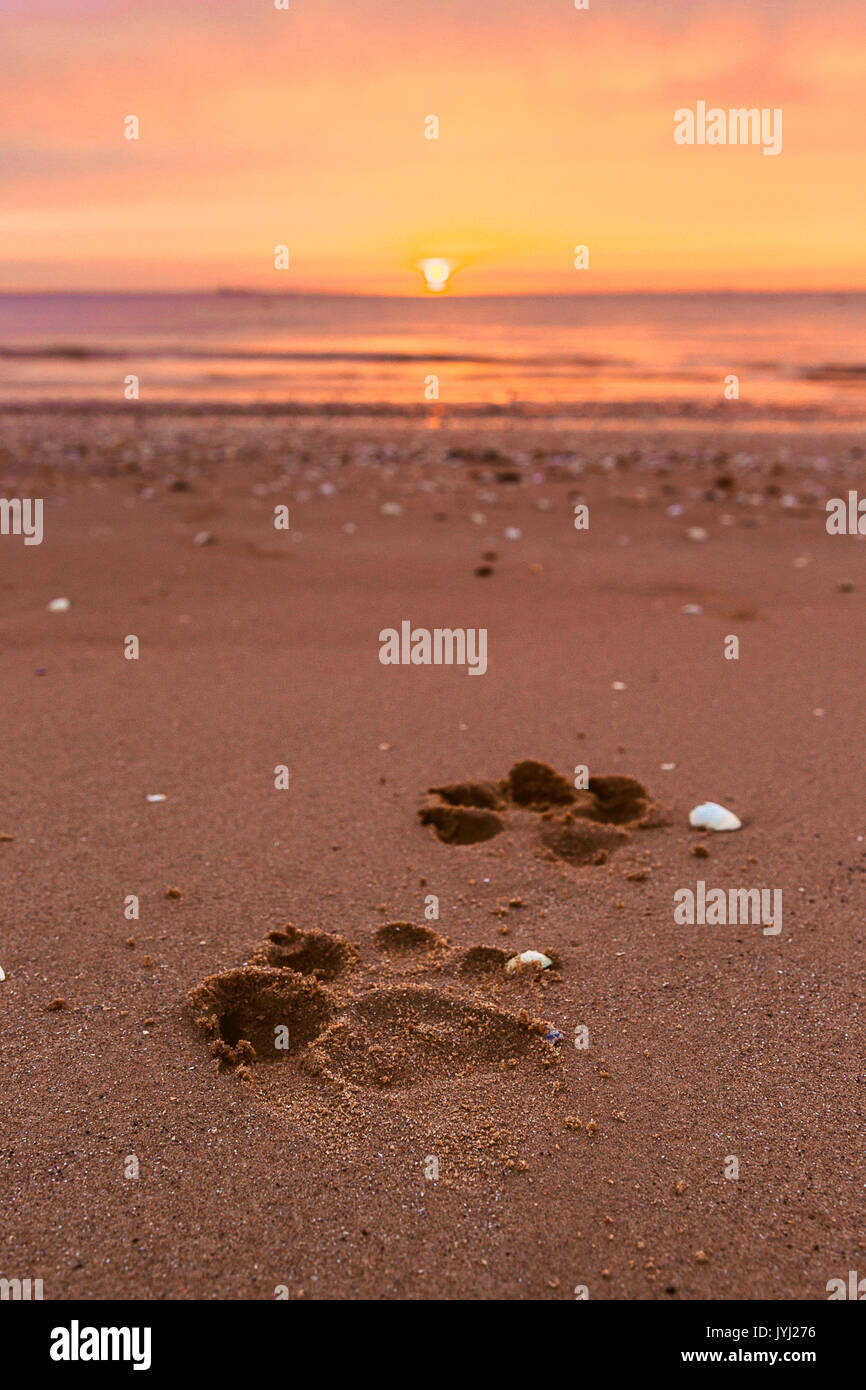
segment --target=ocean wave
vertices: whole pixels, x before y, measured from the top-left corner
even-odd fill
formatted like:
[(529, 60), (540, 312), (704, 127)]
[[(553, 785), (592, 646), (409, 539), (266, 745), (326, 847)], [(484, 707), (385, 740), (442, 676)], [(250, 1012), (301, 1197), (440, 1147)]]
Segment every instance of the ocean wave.
[[(364, 417), (445, 423), (462, 420), (496, 419), (547, 420), (585, 420), (710, 421), (731, 422), (731, 406), (726, 402), (675, 398), (663, 400), (629, 399), (610, 401), (572, 401), (542, 402), (514, 400), (500, 403), (473, 402), (425, 403), (321, 401), (228, 401), (163, 399), (131, 403), (99, 398), (49, 398), (1, 401), (1, 412), (14, 415), (101, 413), (110, 415), (175, 416), (325, 418), (360, 419)], [(736, 424), (779, 421), (849, 425), (861, 419), (858, 407), (824, 402), (738, 402)]]
[(633, 365), (629, 360), (603, 356), (547, 355), (508, 355), (441, 351), (327, 350), (298, 349), (292, 350), (260, 350), (162, 346), (141, 347), (137, 346), (98, 347), (62, 343), (42, 346), (0, 345), (0, 358), (13, 360), (116, 361), (144, 360), (197, 361), (358, 363), (378, 365), (421, 364), (487, 365), (504, 368), (526, 366), (595, 369), (609, 367), (627, 368)]
[(857, 383), (866, 381), (866, 364), (860, 363), (828, 363), (805, 367), (800, 370), (799, 374), (804, 380), (842, 383), (847, 382)]

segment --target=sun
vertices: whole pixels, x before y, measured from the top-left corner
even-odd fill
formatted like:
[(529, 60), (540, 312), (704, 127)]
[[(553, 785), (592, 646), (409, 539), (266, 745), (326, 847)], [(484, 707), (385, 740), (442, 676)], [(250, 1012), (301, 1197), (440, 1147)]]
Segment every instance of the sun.
[(439, 258), (428, 258), (420, 263), (420, 268), (423, 273), (427, 290), (436, 293), (444, 291), (447, 287), (452, 271), (452, 267), (446, 260)]

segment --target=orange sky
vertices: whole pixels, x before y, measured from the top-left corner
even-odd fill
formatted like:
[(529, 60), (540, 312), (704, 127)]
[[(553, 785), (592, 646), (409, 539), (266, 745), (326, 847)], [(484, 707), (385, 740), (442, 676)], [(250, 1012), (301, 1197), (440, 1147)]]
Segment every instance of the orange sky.
[[(698, 289), (866, 288), (863, 72), (866, 8), (859, 0), (752, 0), (745, 5), (699, 0), (591, 0), (588, 12), (562, 0), (292, 0), (286, 13), (264, 0), (1, 0), (0, 19), (0, 288), (204, 288), (227, 284), (269, 289), (423, 293), (418, 260), (443, 255), (459, 266), (448, 293)], [(715, 106), (782, 107), (785, 147), (776, 159), (755, 148), (677, 147), (672, 113), (699, 100)], [(123, 140), (123, 118), (132, 113), (141, 119), (140, 141)], [(572, 269), (576, 243), (590, 246), (590, 271)], [(289, 244), (290, 270), (273, 269), (275, 244)], [(424, 140), (424, 118), (439, 116), (440, 140)]]

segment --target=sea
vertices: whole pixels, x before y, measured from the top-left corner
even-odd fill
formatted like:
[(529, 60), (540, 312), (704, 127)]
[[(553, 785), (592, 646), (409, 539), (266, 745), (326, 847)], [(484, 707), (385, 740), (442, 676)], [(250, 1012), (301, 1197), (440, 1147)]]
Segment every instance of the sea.
[(845, 422), (849, 429), (866, 410), (866, 293), (750, 294), (742, 293), (382, 297), (311, 294), (274, 294), (230, 289), (207, 293), (0, 293), (0, 405), (75, 402), (123, 402), (129, 376), (137, 376), (140, 400), (201, 406), (292, 407), (349, 412), (371, 408), (456, 410), (466, 413), (505, 409), (552, 415), (596, 409), (608, 414), (649, 412), (701, 414), (737, 400), (759, 413), (793, 411)]

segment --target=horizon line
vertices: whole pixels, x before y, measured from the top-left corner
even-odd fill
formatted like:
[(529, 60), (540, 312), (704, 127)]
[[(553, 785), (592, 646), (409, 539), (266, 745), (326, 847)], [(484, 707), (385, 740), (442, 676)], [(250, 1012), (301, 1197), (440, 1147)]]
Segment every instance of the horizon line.
[(254, 298), (287, 299), (310, 297), (342, 299), (397, 299), (415, 302), (459, 300), (545, 298), (572, 299), (633, 297), (776, 296), (800, 295), (805, 296), (850, 295), (866, 294), (866, 286), (754, 289), (739, 288), (669, 289), (605, 289), (574, 291), (536, 290), (466, 293), (406, 293), (309, 289), (277, 290), (241, 286), (220, 285), (189, 288), (150, 288), (116, 287), (108, 289), (95, 287), (51, 288), (0, 287), (0, 296), (6, 297), (124, 295), (138, 297), (207, 295), (225, 298)]

